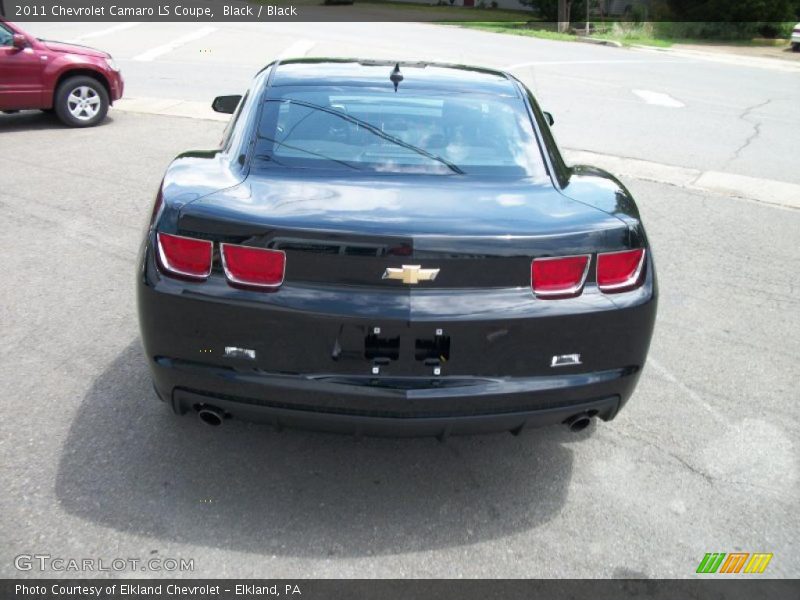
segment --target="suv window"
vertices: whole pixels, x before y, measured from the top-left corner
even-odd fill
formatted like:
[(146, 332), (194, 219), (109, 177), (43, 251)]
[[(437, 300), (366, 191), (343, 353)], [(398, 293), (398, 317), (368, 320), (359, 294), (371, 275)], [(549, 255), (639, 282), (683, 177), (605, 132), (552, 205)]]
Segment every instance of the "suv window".
[(12, 32), (8, 29), (0, 22), (0, 46), (11, 46), (13, 43), (13, 36)]

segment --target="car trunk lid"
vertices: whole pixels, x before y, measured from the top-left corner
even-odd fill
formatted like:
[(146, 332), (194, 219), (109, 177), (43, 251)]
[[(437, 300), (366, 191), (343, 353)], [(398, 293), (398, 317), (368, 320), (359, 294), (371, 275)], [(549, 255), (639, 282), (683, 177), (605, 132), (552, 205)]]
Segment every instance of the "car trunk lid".
[[(178, 228), (188, 235), (211, 236), (221, 241), (281, 249), (287, 253), (286, 281), (326, 283), (402, 289), (492, 287), (516, 287), (530, 284), (530, 260), (536, 256), (568, 255), (623, 248), (628, 240), (626, 224), (612, 215), (563, 196), (547, 181), (497, 179), (493, 180), (443, 176), (395, 176), (329, 179), (250, 176), (243, 184), (191, 202), (182, 208)], [(418, 278), (416, 283), (394, 278), (405, 266), (439, 270), (434, 279)]]

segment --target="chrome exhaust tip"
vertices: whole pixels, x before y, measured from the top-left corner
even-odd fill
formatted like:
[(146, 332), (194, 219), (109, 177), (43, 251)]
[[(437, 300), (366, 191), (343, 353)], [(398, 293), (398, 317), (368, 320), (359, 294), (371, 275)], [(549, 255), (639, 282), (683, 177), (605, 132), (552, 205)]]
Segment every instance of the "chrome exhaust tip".
[(588, 414), (584, 413), (579, 413), (581, 414), (574, 415), (565, 421), (565, 425), (569, 428), (569, 430), (576, 433), (582, 431), (588, 427), (591, 423), (592, 419)]
[(213, 427), (217, 427), (221, 425), (224, 419), (224, 413), (215, 407), (211, 406), (204, 406), (198, 410), (198, 416), (201, 421), (206, 424)]

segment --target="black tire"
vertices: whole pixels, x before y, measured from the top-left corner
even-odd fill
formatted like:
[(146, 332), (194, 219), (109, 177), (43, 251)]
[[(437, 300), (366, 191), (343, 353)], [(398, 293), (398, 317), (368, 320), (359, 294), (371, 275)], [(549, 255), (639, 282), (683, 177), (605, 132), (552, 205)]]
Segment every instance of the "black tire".
[(796, 42), (793, 42), (792, 45), (792, 50), (795, 52), (800, 52), (800, 43)]
[[(90, 127), (98, 124), (106, 117), (109, 105), (109, 97), (104, 85), (96, 79), (86, 76), (75, 76), (67, 79), (58, 87), (54, 100), (54, 110), (61, 121), (71, 127)], [(75, 102), (76, 98), (86, 102), (82, 103)]]

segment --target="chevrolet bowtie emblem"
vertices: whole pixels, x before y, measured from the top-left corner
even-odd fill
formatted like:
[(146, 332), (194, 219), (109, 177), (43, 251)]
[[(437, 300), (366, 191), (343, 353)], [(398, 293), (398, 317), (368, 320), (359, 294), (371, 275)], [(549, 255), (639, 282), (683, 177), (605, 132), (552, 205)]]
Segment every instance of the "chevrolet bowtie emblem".
[(396, 268), (390, 267), (386, 269), (382, 277), (384, 279), (390, 279), (401, 280), (406, 284), (416, 284), (421, 281), (434, 281), (441, 269), (422, 269), (420, 265), (403, 265), (402, 268)]

